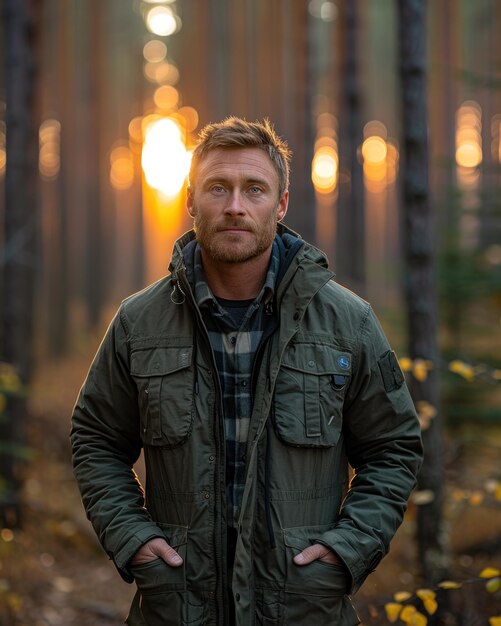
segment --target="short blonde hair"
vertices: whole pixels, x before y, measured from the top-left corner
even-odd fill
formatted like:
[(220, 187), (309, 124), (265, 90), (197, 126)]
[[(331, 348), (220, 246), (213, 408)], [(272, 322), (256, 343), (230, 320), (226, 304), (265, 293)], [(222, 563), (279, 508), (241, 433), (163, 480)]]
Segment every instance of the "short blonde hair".
[(263, 149), (269, 156), (278, 175), (279, 183), (279, 199), (288, 190), (289, 182), (291, 151), (286, 142), (278, 136), (268, 119), (262, 121), (250, 122), (240, 118), (233, 116), (219, 122), (206, 125), (199, 133), (199, 141), (193, 153), (189, 176), (190, 189), (194, 189), (200, 163), (211, 151), (220, 148), (257, 147)]

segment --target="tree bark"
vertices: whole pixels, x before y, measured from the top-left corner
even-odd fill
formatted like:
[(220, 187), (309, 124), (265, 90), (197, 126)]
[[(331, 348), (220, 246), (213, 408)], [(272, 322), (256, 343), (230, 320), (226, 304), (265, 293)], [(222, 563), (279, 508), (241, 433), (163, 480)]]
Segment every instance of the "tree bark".
[(357, 151), (362, 142), (361, 101), (357, 62), (357, 34), (358, 30), (357, 11), (357, 3), (349, 0), (343, 0), (340, 4), (339, 20), (340, 48), (340, 97), (339, 152), (340, 172), (339, 193), (337, 217), (336, 258), (336, 269), (339, 280), (362, 295), (365, 293), (366, 276), (365, 261), (365, 217), (363, 175), (362, 167), (359, 161)]
[(410, 358), (429, 360), (434, 366), (424, 382), (413, 378), (410, 382), (411, 393), (418, 410), (421, 403), (428, 403), (437, 410), (437, 414), (423, 434), (425, 454), (424, 463), (418, 478), (418, 490), (429, 496), (429, 502), (418, 506), (417, 525), (418, 557), (424, 581), (431, 584), (442, 578), (448, 568), (444, 541), (442, 509), (444, 486), (442, 424), (439, 408), (438, 385), (437, 311), (434, 268), (433, 216), (429, 200), (427, 116), (425, 2), (421, 0), (398, 0), (399, 16), (400, 68), (402, 95), (402, 129), (403, 136), (401, 156), (402, 192), (403, 238), (405, 265), (405, 295), (408, 324), (409, 350)]
[[(1, 333), (2, 344), (0, 358), (11, 366), (25, 389), (30, 380), (33, 367), (33, 328), (36, 280), (39, 264), (39, 217), (37, 203), (38, 165), (37, 161), (38, 151), (37, 125), (35, 119), (36, 28), (39, 23), (34, 14), (36, 3), (32, 6), (29, 0), (4, 0), (3, 8), (5, 55), (6, 115), (7, 139), (6, 143), (7, 159), (5, 182), (4, 248), (1, 263), (3, 274)], [(20, 460), (19, 447), (23, 440), (23, 428), (26, 416), (26, 399), (24, 395), (7, 395), (7, 408), (0, 417), (0, 476), (4, 482), (0, 495), (0, 525), (18, 526), (20, 522), (19, 469)]]

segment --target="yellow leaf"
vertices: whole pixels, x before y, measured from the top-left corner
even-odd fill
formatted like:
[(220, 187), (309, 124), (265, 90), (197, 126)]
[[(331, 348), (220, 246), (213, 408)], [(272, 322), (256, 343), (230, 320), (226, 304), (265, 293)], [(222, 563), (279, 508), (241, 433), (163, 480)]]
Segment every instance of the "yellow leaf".
[(489, 625), (492, 626), (501, 626), (501, 616), (494, 616), (490, 618), (489, 619)]
[(386, 603), (385, 606), (386, 615), (389, 622), (393, 623), (397, 620), (401, 610), (403, 606), (399, 603)]
[(477, 492), (473, 492), (471, 496), (469, 501), (471, 506), (478, 506), (482, 503), (484, 499), (484, 495), (480, 492), (476, 491)]
[(0, 393), (0, 414), (4, 412), (7, 404), (6, 397), (4, 394)]
[(500, 576), (501, 576), (501, 571), (495, 568), (489, 567), (487, 567), (482, 570), (479, 575), (482, 578), (494, 578)]
[(424, 382), (428, 376), (428, 371), (432, 369), (433, 365), (431, 361), (420, 359), (416, 359), (414, 362), (413, 373), (414, 377), (420, 382)]
[(424, 615), (417, 611), (415, 607), (411, 606), (405, 606), (400, 615), (400, 619), (409, 626), (427, 626), (428, 620)]
[(491, 593), (496, 593), (500, 588), (501, 590), (501, 578), (492, 578), (486, 583), (486, 587), (487, 591)]
[(467, 494), (462, 490), (458, 489), (454, 489), (451, 495), (452, 499), (457, 502), (460, 502), (467, 497)]
[(427, 626), (428, 622), (428, 620), (426, 616), (419, 612), (416, 612), (413, 616), (411, 621), (410, 626)]
[(436, 596), (435, 592), (429, 589), (417, 589), (416, 594), (423, 602), (425, 608), (427, 612), (431, 615), (435, 613), (438, 607), (436, 600), (435, 601)]
[(413, 596), (412, 595), (411, 593), (407, 591), (398, 591), (400, 592), (395, 592), (393, 597), (396, 602), (404, 602)]
[(449, 370), (454, 373), (458, 374), (470, 382), (475, 378), (475, 373), (473, 367), (459, 360), (453, 360), (449, 365)]
[(435, 497), (435, 493), (431, 490), (421, 490), (417, 491), (414, 491), (411, 497), (414, 504), (418, 506), (429, 504), (433, 501)]
[(494, 496), (496, 500), (501, 501), (501, 483), (496, 487), (495, 491)]
[(501, 380), (501, 370), (497, 369), (495, 370), (494, 370), (492, 374), (494, 379), (499, 380)]
[(438, 586), (439, 587), (443, 589), (458, 589), (462, 587), (462, 584), (457, 582), (451, 581), (446, 580), (439, 583)]
[(409, 621), (411, 620), (413, 615), (417, 612), (416, 608), (413, 606), (405, 606), (402, 611), (400, 615), (400, 619), (405, 623), (408, 624), (412, 623)]
[(411, 359), (407, 357), (403, 357), (399, 359), (399, 364), (402, 370), (402, 371), (407, 372), (411, 371), (413, 363)]
[(416, 409), (418, 414), (418, 418), (421, 424), (422, 429), (425, 430), (429, 427), (431, 421), (437, 414), (437, 409), (427, 401), (418, 401), (416, 404)]

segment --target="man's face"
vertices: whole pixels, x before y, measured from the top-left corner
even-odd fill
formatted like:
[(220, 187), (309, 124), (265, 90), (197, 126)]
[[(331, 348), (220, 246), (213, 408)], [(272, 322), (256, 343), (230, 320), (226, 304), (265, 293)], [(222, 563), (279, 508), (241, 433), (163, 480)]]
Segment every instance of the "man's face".
[(288, 191), (279, 199), (278, 192), (279, 184), (278, 175), (271, 160), (264, 150), (256, 147), (217, 149), (211, 152), (200, 162), (194, 191), (189, 194), (187, 203), (188, 209), (194, 220), (194, 227), (197, 239), (204, 253), (213, 261), (228, 263), (243, 263), (264, 254), (271, 249), (276, 230), (277, 222), (283, 218), (287, 210)]

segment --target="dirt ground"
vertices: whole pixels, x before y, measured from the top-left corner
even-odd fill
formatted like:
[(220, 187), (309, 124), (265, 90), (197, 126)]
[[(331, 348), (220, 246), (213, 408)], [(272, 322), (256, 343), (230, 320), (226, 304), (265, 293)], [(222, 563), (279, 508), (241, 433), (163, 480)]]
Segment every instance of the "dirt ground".
[[(68, 441), (69, 417), (88, 359), (86, 354), (58, 365), (44, 368), (34, 385), (28, 434), (34, 457), (25, 467), (23, 519), (22, 530), (1, 529), (0, 534), (0, 626), (113, 626), (124, 622), (134, 589), (122, 581), (99, 546), (85, 517), (71, 471)], [(501, 614), (501, 592), (489, 593), (477, 576), (485, 566), (501, 568), (501, 503), (494, 495), (495, 485), (501, 481), (501, 430), (480, 424), (457, 429), (446, 436), (448, 491), (446, 513), (446, 529), (451, 555), (450, 580), (466, 581), (461, 589), (440, 592), (438, 596), (441, 618), (429, 618), (428, 623), (455, 626), (489, 626), (489, 617)], [(384, 607), (392, 598), (394, 592), (407, 590), (412, 593), (421, 586), (415, 562), (415, 510), (412, 506), (392, 545), (391, 552), (366, 582), (354, 599), (365, 626), (388, 624)]]

